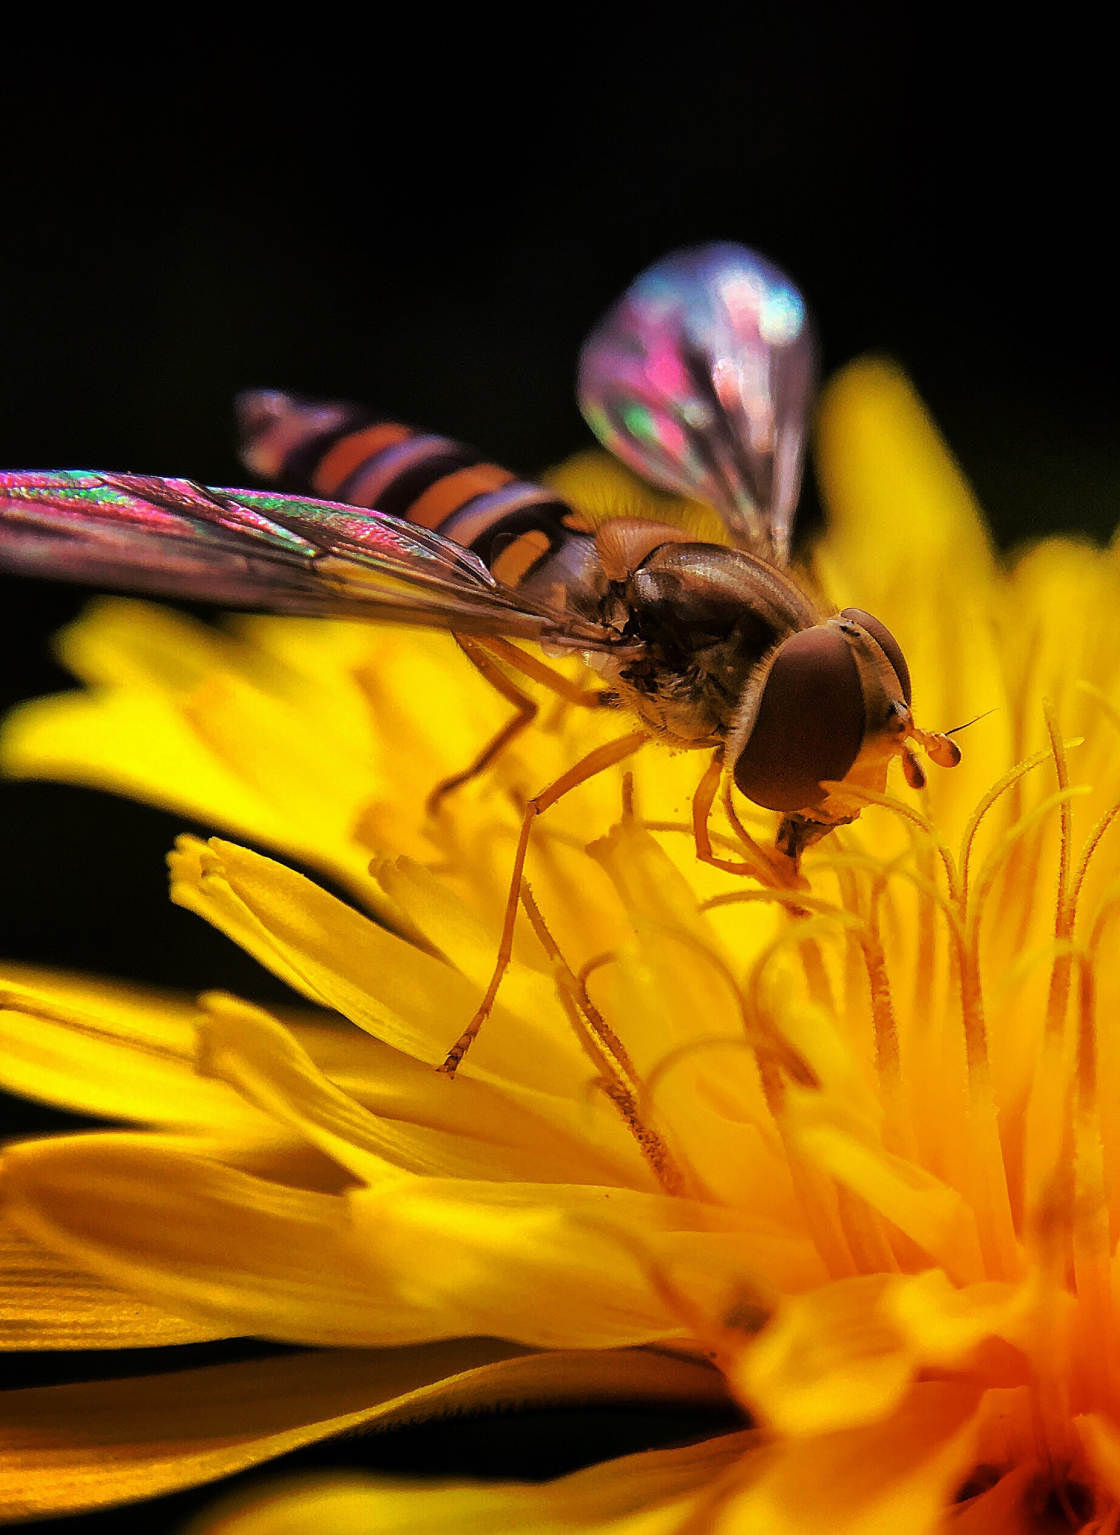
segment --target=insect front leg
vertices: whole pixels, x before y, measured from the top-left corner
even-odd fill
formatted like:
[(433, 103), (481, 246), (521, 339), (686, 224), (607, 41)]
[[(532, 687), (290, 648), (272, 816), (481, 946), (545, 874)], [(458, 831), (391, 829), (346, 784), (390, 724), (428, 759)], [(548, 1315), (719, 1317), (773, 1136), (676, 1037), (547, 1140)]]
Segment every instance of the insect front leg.
[(438, 1070), (452, 1078), (492, 1008), (511, 956), (517, 912), (520, 900), (525, 864), (533, 828), (537, 818), (575, 788), (636, 752), (649, 738), (647, 732), (639, 730), (596, 748), (528, 802), (524, 814), (508, 892), (496, 964), (485, 994), (476, 1012)]
[(446, 796), (483, 772), (534, 719), (539, 711), (539, 704), (502, 669), (504, 665), (549, 688), (567, 702), (584, 707), (601, 708), (613, 701), (613, 695), (603, 689), (582, 687), (504, 640), (454, 635), (456, 642), (465, 656), (480, 674), (500, 695), (514, 706), (516, 712), (486, 744), (467, 768), (439, 782), (427, 797), (426, 811), (435, 816)]
[(788, 886), (803, 883), (797, 872), (796, 864), (779, 849), (765, 849), (747, 832), (729, 802), (727, 807), (732, 824), (748, 855), (748, 860), (736, 861), (719, 857), (713, 849), (709, 825), (712, 808), (724, 771), (725, 763), (723, 746), (715, 750), (693, 797), (692, 824), (696, 853), (699, 860), (726, 872), (751, 876), (764, 885)]

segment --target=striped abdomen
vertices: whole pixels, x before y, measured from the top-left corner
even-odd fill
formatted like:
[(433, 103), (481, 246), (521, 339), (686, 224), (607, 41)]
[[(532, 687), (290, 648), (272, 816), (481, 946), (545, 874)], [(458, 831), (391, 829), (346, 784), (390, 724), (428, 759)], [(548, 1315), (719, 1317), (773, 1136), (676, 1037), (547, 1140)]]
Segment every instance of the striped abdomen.
[(447, 438), (376, 418), (360, 406), (344, 403), (316, 403), (272, 391), (255, 391), (241, 395), (237, 401), (242, 461), (257, 475), (293, 493), (308, 494), (404, 518), (440, 533), (474, 552), (498, 578), (511, 586), (563, 583), (578, 577), (591, 552), (589, 528), (574, 510), (545, 488), (519, 479), (470, 448)]

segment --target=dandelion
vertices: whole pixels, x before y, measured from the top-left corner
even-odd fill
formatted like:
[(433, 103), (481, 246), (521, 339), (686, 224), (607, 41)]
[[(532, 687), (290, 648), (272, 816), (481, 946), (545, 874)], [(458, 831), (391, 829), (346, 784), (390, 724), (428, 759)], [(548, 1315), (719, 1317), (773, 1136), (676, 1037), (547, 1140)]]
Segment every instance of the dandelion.
[[(1120, 1365), (1114, 1316), (1120, 1057), (1109, 1023), (1120, 1003), (1114, 922), (1120, 907), (1120, 567), (1113, 552), (1055, 539), (1000, 567), (953, 464), (896, 372), (862, 363), (838, 378), (825, 399), (819, 448), (831, 526), (814, 559), (824, 590), (879, 614), (905, 645), (923, 718), (949, 728), (973, 717), (962, 765), (916, 795), (897, 784), (805, 857), (808, 890), (774, 892), (697, 863), (688, 831), (697, 757), (650, 750), (576, 789), (540, 823), (512, 962), (491, 1015), (454, 1083), (435, 1071), (487, 983), (523, 801), (611, 732), (610, 722), (548, 701), (539, 724), (431, 818), (425, 795), (500, 724), (502, 707), (442, 637), (273, 619), (242, 620), (219, 634), (140, 603), (102, 602), (62, 640), (85, 692), (26, 705), (7, 727), (7, 771), (91, 783), (173, 807), (227, 835), (181, 841), (172, 858), (172, 898), (231, 937), (316, 1009), (273, 1014), (224, 994), (186, 1002), (13, 970), (3, 979), (3, 1082), (25, 1094), (136, 1126), (10, 1145), (3, 1161), (7, 1336), (22, 1346), (116, 1348), (254, 1335), (306, 1347), (270, 1361), (7, 1394), (0, 1474), (9, 1517), (100, 1506), (216, 1478), (330, 1434), (462, 1408), (590, 1401), (741, 1405), (749, 1429), (608, 1462), (544, 1486), (397, 1483), (353, 1472), (289, 1483), (214, 1517), (228, 1535), (355, 1530), (913, 1531), (1120, 1528)], [(346, 899), (229, 837), (288, 854), (347, 892)], [(567, 493), (584, 494), (587, 468), (568, 472)]]

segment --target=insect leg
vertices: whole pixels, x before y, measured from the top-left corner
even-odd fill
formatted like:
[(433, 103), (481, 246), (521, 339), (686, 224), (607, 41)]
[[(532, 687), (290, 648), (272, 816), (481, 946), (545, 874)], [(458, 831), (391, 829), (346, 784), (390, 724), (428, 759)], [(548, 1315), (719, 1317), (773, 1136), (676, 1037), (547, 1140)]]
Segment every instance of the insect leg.
[(634, 753), (649, 739), (648, 732), (640, 730), (604, 744), (592, 751), (529, 801), (524, 814), (509, 888), (496, 964), (484, 997), (474, 1015), (438, 1070), (446, 1075), (453, 1076), (493, 1006), (503, 976), (510, 960), (525, 863), (533, 827), (538, 817), (568, 793), (597, 774), (615, 765)]
[(693, 798), (692, 823), (696, 853), (699, 860), (726, 872), (751, 876), (763, 884), (786, 886), (801, 883), (794, 863), (781, 851), (763, 848), (750, 836), (729, 803), (728, 810), (733, 825), (749, 856), (744, 862), (720, 858), (713, 850), (709, 828), (711, 811), (724, 769), (723, 747), (719, 747), (713, 754)]
[(454, 635), (456, 643), (481, 676), (517, 711), (483, 748), (466, 769), (439, 782), (427, 797), (426, 810), (430, 816), (437, 812), (444, 797), (484, 771), (532, 721), (540, 709), (538, 703), (511, 679), (495, 660), (548, 687), (568, 702), (586, 707), (601, 707), (614, 696), (601, 689), (582, 687), (504, 640)]

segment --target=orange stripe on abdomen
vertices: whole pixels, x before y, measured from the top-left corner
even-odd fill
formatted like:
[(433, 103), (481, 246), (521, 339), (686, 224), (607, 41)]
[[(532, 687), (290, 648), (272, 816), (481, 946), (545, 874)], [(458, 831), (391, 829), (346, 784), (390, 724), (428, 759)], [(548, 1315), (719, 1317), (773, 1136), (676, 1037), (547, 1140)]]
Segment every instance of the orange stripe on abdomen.
[(548, 533), (540, 529), (534, 529), (515, 535), (490, 562), (490, 568), (493, 575), (508, 586), (515, 587), (551, 552), (552, 545)]
[(475, 497), (499, 488), (515, 479), (512, 473), (492, 464), (478, 464), (449, 473), (438, 480), (420, 495), (408, 510), (408, 520), (437, 531), (444, 521)]
[(319, 495), (330, 499), (346, 479), (366, 461), (385, 449), (414, 435), (410, 428), (396, 423), (379, 423), (344, 436), (329, 449), (313, 472), (313, 489)]

